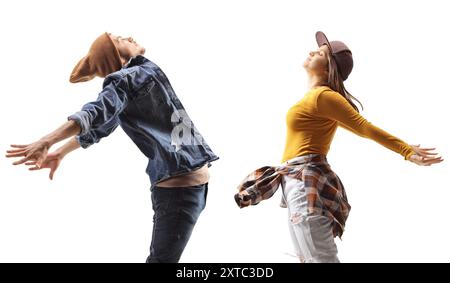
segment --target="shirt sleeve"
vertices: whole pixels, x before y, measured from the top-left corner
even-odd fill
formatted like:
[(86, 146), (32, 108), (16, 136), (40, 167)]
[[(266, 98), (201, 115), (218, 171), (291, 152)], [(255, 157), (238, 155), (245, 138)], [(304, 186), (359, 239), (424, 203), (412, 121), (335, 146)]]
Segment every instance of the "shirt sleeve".
[(343, 96), (336, 92), (330, 91), (324, 91), (317, 96), (317, 109), (318, 115), (338, 122), (338, 125), (362, 137), (371, 139), (389, 149), (402, 155), (407, 160), (414, 152), (412, 148), (406, 143), (400, 139), (373, 125), (357, 112)]
[(69, 116), (67, 120), (74, 120), (79, 124), (81, 131), (76, 138), (80, 145), (84, 148), (86, 148), (94, 143), (99, 142), (101, 138), (106, 137), (114, 131), (117, 127), (119, 122), (118, 117), (126, 107), (128, 102), (127, 91), (123, 84), (118, 81), (112, 81), (103, 88), (96, 101), (90, 102), (84, 105), (81, 110)]
[(359, 132), (355, 131), (351, 128), (347, 126), (346, 125), (339, 122), (338, 121), (338, 126), (347, 130), (359, 136), (363, 137), (365, 136), (361, 136), (361, 134)]
[(118, 119), (113, 119), (111, 120), (110, 120), (106, 123), (96, 128), (93, 128), (85, 134), (76, 136), (76, 139), (82, 148), (86, 148), (95, 143), (97, 143), (103, 138), (108, 136), (117, 128), (118, 124)]

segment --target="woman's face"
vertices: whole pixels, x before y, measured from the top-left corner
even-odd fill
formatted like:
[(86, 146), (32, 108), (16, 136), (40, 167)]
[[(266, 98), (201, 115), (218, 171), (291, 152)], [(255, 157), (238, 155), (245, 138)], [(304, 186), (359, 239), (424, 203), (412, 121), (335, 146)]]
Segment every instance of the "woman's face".
[(145, 48), (136, 43), (133, 38), (129, 37), (124, 37), (112, 35), (113, 34), (108, 33), (109, 37), (110, 36), (119, 52), (121, 57), (122, 57), (127, 61), (131, 58), (136, 56), (139, 55), (143, 55), (145, 52)]
[(323, 45), (315, 51), (313, 51), (309, 52), (309, 56), (306, 59), (303, 64), (303, 67), (310, 73), (321, 75), (325, 74), (328, 70), (328, 62), (329, 50), (327, 45)]

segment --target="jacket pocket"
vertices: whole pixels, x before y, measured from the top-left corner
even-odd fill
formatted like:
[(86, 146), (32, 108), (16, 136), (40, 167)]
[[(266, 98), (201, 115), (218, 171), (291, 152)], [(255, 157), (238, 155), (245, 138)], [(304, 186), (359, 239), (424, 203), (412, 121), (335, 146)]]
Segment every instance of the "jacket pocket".
[(142, 87), (137, 91), (136, 98), (134, 99), (139, 99), (139, 98), (147, 96), (152, 94), (152, 92), (154, 89), (156, 85), (156, 82), (152, 79), (151, 79)]

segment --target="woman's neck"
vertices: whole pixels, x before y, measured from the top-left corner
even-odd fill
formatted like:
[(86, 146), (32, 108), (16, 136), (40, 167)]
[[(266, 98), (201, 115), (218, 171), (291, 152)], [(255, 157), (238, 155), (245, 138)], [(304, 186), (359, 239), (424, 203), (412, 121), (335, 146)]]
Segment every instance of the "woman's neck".
[(325, 81), (323, 77), (315, 76), (309, 76), (308, 82), (308, 86), (310, 90), (311, 89), (322, 86), (326, 86), (327, 84), (326, 79)]

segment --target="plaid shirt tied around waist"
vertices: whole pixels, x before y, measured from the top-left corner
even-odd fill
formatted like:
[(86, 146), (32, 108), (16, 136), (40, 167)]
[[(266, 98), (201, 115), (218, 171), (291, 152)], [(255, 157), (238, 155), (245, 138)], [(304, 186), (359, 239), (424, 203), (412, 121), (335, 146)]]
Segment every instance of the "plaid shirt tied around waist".
[(342, 236), (344, 229), (345, 223), (348, 217), (351, 207), (348, 202), (344, 187), (340, 179), (331, 169), (328, 163), (325, 155), (315, 154), (307, 154), (287, 161), (279, 166), (264, 166), (254, 171), (245, 178), (238, 187), (239, 193), (235, 194), (235, 200), (239, 207), (241, 208), (257, 204), (263, 200), (270, 198), (276, 192), (280, 185), (283, 177), (285, 175), (298, 179), (304, 182), (308, 208), (308, 215), (324, 215), (331, 218), (334, 222), (333, 229), (334, 236)]

